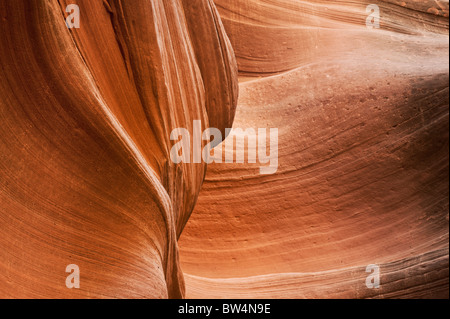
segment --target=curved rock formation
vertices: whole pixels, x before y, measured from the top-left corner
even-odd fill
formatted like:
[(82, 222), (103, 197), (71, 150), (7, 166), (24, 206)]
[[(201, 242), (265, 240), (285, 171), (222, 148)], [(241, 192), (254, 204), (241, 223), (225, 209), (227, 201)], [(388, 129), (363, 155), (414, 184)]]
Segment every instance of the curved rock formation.
[[(0, 298), (439, 298), (448, 298), (449, 154), (448, 1), (256, 0), (0, 0), (0, 228)], [(185, 127), (193, 136), (195, 120), (201, 120), (201, 129), (218, 128), (225, 137), (228, 128), (279, 128), (278, 171), (272, 175), (261, 175), (259, 164), (210, 164), (192, 164), (171, 162), (172, 130)], [(79, 265), (81, 280), (79, 289), (66, 288), (66, 265)], [(368, 264), (381, 267), (381, 287), (372, 290), (366, 286)], [(80, 28), (67, 28), (67, 7), (74, 4), (80, 6)], [(367, 28), (368, 4), (380, 8), (380, 28)], [(234, 155), (247, 154), (246, 143), (237, 143)]]
[[(170, 160), (170, 131), (183, 126), (192, 132), (192, 120), (201, 120), (203, 128), (214, 126), (223, 130), (232, 124), (237, 100), (237, 70), (232, 50), (213, 3), (207, 0), (193, 1), (138, 0), (16, 1), (0, 0), (0, 64), (2, 71), (0, 82), (0, 166), (0, 298), (111, 298), (148, 298), (183, 297), (185, 281), (179, 268), (177, 240), (194, 206), (205, 175), (206, 164), (173, 164)], [(79, 266), (82, 280), (80, 289), (67, 289), (65, 268), (71, 263)], [(66, 6), (76, 3), (80, 9), (80, 28), (69, 29), (66, 25)], [(202, 21), (200, 32), (195, 20)], [(187, 11), (192, 4), (195, 13)]]
[[(275, 175), (260, 175), (258, 164), (214, 164), (210, 166), (198, 203), (180, 241), (182, 267), (187, 279), (187, 297), (195, 298), (448, 298), (448, 195), (448, 132), (449, 128), (448, 97), (448, 1), (363, 1), (215, 0), (235, 51), (241, 75), (240, 98), (234, 127), (279, 127), (279, 169)], [(366, 6), (376, 2), (381, 12), (380, 29), (366, 29)], [(381, 272), (381, 288), (373, 289), (366, 288), (366, 266), (377, 264)], [(237, 147), (236, 153), (246, 152), (242, 144)]]

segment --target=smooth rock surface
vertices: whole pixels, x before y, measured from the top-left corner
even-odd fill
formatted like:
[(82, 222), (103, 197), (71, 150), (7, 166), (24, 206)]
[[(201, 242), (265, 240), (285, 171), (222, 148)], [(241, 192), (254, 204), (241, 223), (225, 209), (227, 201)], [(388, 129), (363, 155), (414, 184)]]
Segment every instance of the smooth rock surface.
[[(203, 8), (194, 14), (202, 23), (202, 33), (194, 32), (193, 18), (186, 15), (184, 6), (192, 1), (140, 0), (16, 1), (0, 0), (0, 121), (0, 298), (178, 298), (184, 296), (184, 279), (179, 267), (177, 240), (194, 206), (205, 175), (206, 164), (173, 164), (170, 160), (170, 132), (181, 126), (192, 132), (192, 120), (201, 120), (203, 128), (213, 126), (223, 130), (232, 124), (237, 100), (237, 71), (234, 55), (212, 1), (197, 1), (196, 5)], [(65, 268), (71, 263), (80, 267), (81, 289), (67, 289)], [(67, 4), (78, 4), (81, 12), (79, 29), (67, 29), (65, 21)]]
[[(262, 0), (0, 0), (0, 287), (0, 298), (449, 298), (449, 107), (449, 2), (445, 0), (326, 1)], [(201, 129), (218, 128), (224, 135), (227, 128), (279, 128), (278, 171), (271, 175), (260, 175), (260, 164), (174, 164), (170, 158), (172, 129), (185, 127), (192, 136), (194, 120), (201, 120)], [(78, 4), (82, 12), (80, 29), (68, 29), (65, 23), (68, 4)], [(67, 289), (65, 268), (71, 263), (80, 266), (81, 289)], [(366, 288), (367, 265), (379, 265), (382, 285), (376, 289)], [(367, 29), (368, 4), (380, 7), (380, 29)], [(245, 145), (239, 144), (233, 152), (246, 155)]]
[[(279, 128), (279, 169), (275, 175), (260, 175), (258, 164), (214, 164), (210, 166), (198, 203), (180, 241), (182, 267), (187, 279), (187, 297), (197, 298), (448, 298), (448, 181), (449, 82), (448, 73), (448, 1), (297, 1), (215, 0), (235, 51), (241, 76), (240, 97), (234, 127)], [(366, 29), (366, 6), (370, 3), (379, 4), (381, 14), (380, 29)], [(366, 287), (366, 265), (380, 265), (382, 287), (373, 290)], [(243, 144), (235, 152), (245, 152)]]

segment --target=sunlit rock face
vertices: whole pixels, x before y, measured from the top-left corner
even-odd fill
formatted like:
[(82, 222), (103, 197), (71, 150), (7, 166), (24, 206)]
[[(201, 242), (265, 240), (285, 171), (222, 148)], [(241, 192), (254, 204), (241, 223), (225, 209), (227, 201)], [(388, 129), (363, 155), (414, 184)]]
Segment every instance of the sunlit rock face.
[[(179, 0), (0, 0), (0, 298), (400, 298), (448, 298), (448, 181), (448, 73), (448, 1), (413, 1)], [(193, 121), (201, 121), (201, 130), (216, 128), (225, 136), (227, 128), (278, 128), (278, 164), (275, 174), (261, 174), (261, 164), (175, 164), (171, 159), (171, 131), (182, 127), (194, 136)], [(67, 288), (67, 265), (77, 265), (80, 270), (80, 288)], [(66, 25), (67, 6), (75, 4), (80, 7), (80, 28)], [(367, 268), (380, 270), (380, 287), (369, 287)], [(380, 10), (379, 28), (371, 17), (370, 4)], [(241, 143), (234, 150), (235, 155), (249, 154)]]
[[(260, 175), (259, 166), (252, 164), (210, 164), (197, 204), (180, 240), (181, 264), (186, 277), (187, 297), (194, 298), (448, 298), (449, 151), (449, 74), (448, 1), (372, 1), (214, 0), (235, 51), (241, 77), (239, 101), (234, 126), (240, 128), (279, 128), (279, 168), (275, 175)], [(368, 265), (378, 265), (380, 272), (380, 288), (370, 290), (366, 284)], [(365, 9), (375, 3), (380, 11), (380, 28), (367, 28), (366, 20), (371, 12)], [(245, 152), (244, 148), (237, 148), (236, 153)]]
[[(185, 296), (184, 282), (178, 259), (177, 240), (194, 207), (206, 172), (206, 164), (174, 164), (170, 159), (170, 132), (178, 126), (192, 131), (193, 120), (201, 120), (202, 128), (214, 127), (222, 130), (232, 125), (238, 94), (237, 69), (233, 51), (213, 3), (208, 0), (169, 1), (165, 0), (51, 0), (47, 1), (21, 0), (16, 1), (0, 0), (0, 279), (0, 298), (177, 298)], [(65, 267), (70, 264), (79, 266), (81, 279), (80, 289), (67, 289)], [(69, 3), (80, 7), (80, 28), (67, 28), (65, 20)]]

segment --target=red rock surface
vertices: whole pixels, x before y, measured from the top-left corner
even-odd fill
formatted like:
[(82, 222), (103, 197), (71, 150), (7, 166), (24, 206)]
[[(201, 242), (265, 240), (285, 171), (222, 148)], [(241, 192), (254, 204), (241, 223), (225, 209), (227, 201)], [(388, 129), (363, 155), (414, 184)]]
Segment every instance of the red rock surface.
[[(214, 126), (223, 129), (232, 125), (237, 100), (237, 71), (233, 53), (213, 3), (209, 1), (187, 1), (144, 0), (14, 1), (0, 0), (0, 64), (2, 68), (0, 83), (0, 265), (0, 297), (15, 298), (101, 298), (105, 297), (144, 298), (183, 297), (184, 283), (179, 266), (177, 239), (195, 204), (206, 170), (206, 164), (173, 164), (170, 160), (170, 132), (175, 128), (184, 127), (192, 131), (192, 120), (202, 120), (202, 127)], [(81, 289), (68, 290), (65, 285), (67, 264), (78, 264), (81, 274)], [(79, 29), (67, 29), (65, 22), (65, 7), (69, 4), (79, 4), (81, 12)], [(196, 7), (195, 15), (185, 13), (184, 8), (188, 4)], [(194, 19), (202, 21), (201, 32), (197, 32)]]
[[(448, 298), (448, 161), (448, 101), (449, 75), (448, 1), (409, 1), (179, 0), (47, 0), (0, 0), (0, 288), (0, 298), (432, 298)], [(279, 168), (275, 175), (261, 175), (258, 164), (172, 164), (170, 132), (175, 128), (186, 128), (192, 133), (193, 120), (202, 120), (202, 128), (215, 127), (225, 133), (225, 128), (279, 128)], [(366, 5), (375, 3), (381, 8), (381, 29), (366, 29)], [(65, 24), (67, 4), (78, 4), (81, 9), (81, 28), (69, 30)], [(369, 290), (365, 285), (369, 263), (381, 266), (381, 288)], [(81, 271), (81, 289), (67, 289), (65, 268), (76, 263)], [(244, 152), (242, 144), (234, 152)]]
[[(377, 1), (381, 14), (381, 29), (368, 30), (365, 25), (366, 7), (371, 1), (289, 1), (215, 0), (235, 51), (241, 74), (240, 98), (234, 127), (279, 127), (279, 169), (276, 175), (261, 176), (257, 165), (217, 164), (210, 165), (198, 203), (180, 241), (182, 267), (186, 275), (188, 297), (197, 298), (421, 298), (448, 297), (448, 86), (448, 1), (388, 1)], [(366, 267), (375, 263), (381, 268), (381, 288), (372, 290), (365, 287)]]

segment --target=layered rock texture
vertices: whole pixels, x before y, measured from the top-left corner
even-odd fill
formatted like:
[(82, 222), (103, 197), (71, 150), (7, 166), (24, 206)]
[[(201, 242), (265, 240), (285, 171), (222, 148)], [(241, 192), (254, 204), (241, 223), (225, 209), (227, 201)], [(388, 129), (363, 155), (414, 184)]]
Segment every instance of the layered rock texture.
[[(177, 240), (192, 211), (205, 176), (206, 164), (173, 164), (170, 160), (171, 130), (182, 127), (192, 131), (193, 120), (201, 120), (203, 128), (211, 126), (223, 129), (232, 125), (237, 99), (237, 70), (233, 52), (212, 1), (121, 0), (39, 1), (15, 1), (1, 0), (0, 5), (0, 62), (2, 74), (0, 81), (0, 166), (0, 297), (41, 298), (103, 298), (179, 298), (184, 296), (184, 280), (179, 266)], [(80, 289), (67, 289), (65, 283), (67, 264), (79, 265), (81, 278)], [(65, 22), (66, 6), (76, 3), (80, 9), (80, 28), (68, 29)]]
[[(188, 298), (448, 298), (448, 189), (448, 132), (449, 128), (448, 97), (448, 1), (363, 1), (215, 0), (225, 27), (235, 50), (241, 78), (239, 102), (234, 127), (279, 127), (279, 169), (275, 175), (260, 175), (258, 164), (214, 164), (210, 166), (198, 203), (180, 241), (182, 267), (186, 275)], [(368, 289), (366, 285), (366, 267), (372, 264), (379, 265), (381, 274), (380, 289)], [(368, 4), (377, 4), (380, 10), (380, 29), (366, 28)], [(244, 145), (239, 145), (235, 153), (245, 152)]]
[[(448, 298), (449, 122), (448, 103), (449, 75), (448, 1), (430, 1), (162, 0), (0, 0), (0, 287), (1, 298)], [(185, 127), (192, 135), (194, 120), (200, 120), (202, 128), (218, 128), (225, 137), (225, 128), (279, 128), (278, 171), (271, 175), (261, 175), (259, 164), (174, 164), (170, 158), (172, 129)], [(65, 268), (71, 263), (80, 266), (81, 288), (67, 289)], [(366, 265), (379, 265), (382, 285), (374, 290), (366, 287)], [(380, 28), (366, 28), (367, 6), (374, 3), (380, 8)], [(80, 28), (68, 28), (65, 21), (70, 3), (80, 7)], [(244, 143), (234, 147), (236, 155), (247, 153)]]

